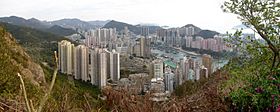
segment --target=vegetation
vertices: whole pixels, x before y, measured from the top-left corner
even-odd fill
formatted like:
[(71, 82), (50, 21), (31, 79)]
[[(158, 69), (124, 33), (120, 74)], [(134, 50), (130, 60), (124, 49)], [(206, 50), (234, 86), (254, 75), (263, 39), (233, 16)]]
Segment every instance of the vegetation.
[[(18, 47), (13, 41), (15, 41), (14, 39), (10, 37), (9, 33), (7, 33), (1, 26), (0, 29), (0, 81), (1, 79), (0, 86), (0, 97), (5, 98), (12, 97), (16, 96), (19, 91), (20, 83), (17, 76), (17, 73), (21, 73), (20, 68), (21, 66), (26, 67), (29, 60), (25, 55), (23, 55)], [(32, 83), (27, 83), (26, 86), (28, 88), (37, 88), (31, 84)], [(28, 92), (36, 94), (36, 91), (30, 90), (30, 92), (28, 89)], [(34, 95), (35, 98), (38, 95)]]
[(16, 39), (17, 39), (19, 43), (25, 44), (32, 43), (36, 45), (39, 44), (46, 42), (61, 40), (64, 38), (62, 36), (58, 36), (54, 34), (46, 32), (41, 31), (36, 29), (14, 25), (7, 23), (0, 22), (0, 25), (4, 27), (7, 31), (11, 32)]
[(279, 1), (271, 0), (231, 0), (224, 3), (223, 8), (225, 12), (236, 14), (245, 25), (250, 28), (255, 32), (259, 34), (261, 38), (266, 42), (264, 43), (260, 42), (259, 40), (251, 37), (243, 38), (239, 38), (242, 32), (238, 31), (234, 34), (230, 35), (231, 38), (227, 41), (233, 43), (233, 47), (239, 48), (240, 54), (238, 58), (232, 60), (226, 68), (230, 74), (230, 79), (222, 87), (222, 92), (233, 102), (233, 106), (232, 110), (245, 111), (279, 111), (280, 107), (280, 40), (279, 36), (280, 32), (280, 23), (279, 19), (280, 15), (280, 5)]
[[(174, 94), (177, 96), (182, 97), (188, 96), (193, 94), (200, 90), (202, 90), (200, 89), (204, 86), (203, 85), (207, 83), (208, 80), (209, 82), (209, 79), (205, 78), (203, 78), (197, 81), (193, 81), (189, 80), (185, 82), (181, 85), (179, 85), (179, 86), (175, 88)], [(212, 76), (211, 74), (210, 78), (214, 78), (213, 74)]]
[[(76, 80), (67, 75), (58, 73), (57, 77), (50, 95), (46, 95), (47, 99), (45, 105), (39, 106), (41, 101), (49, 86), (52, 80), (52, 75), (54, 71), (51, 67), (42, 65), (45, 78), (45, 82), (37, 84), (38, 80), (34, 80), (28, 75), (22, 72), (29, 69), (30, 64), (33, 63), (32, 60), (16, 42), (15, 38), (12, 37), (4, 28), (0, 27), (0, 90), (0, 111), (27, 111), (25, 100), (23, 93), (23, 88), (21, 85), (20, 79), (17, 75), (17, 72), (21, 74), (24, 82), (30, 109), (34, 109), (36, 111), (38, 107), (42, 107), (42, 111), (91, 111), (96, 110), (102, 107), (102, 101), (98, 97), (100, 90), (96, 87), (88, 83)], [(49, 58), (48, 62), (54, 63), (52, 56), (53, 50), (50, 54), (46, 54), (46, 52), (42, 52), (45, 54), (40, 54)], [(37, 49), (33, 49), (34, 53), (39, 51)], [(54, 49), (56, 49), (54, 45)]]
[[(83, 82), (79, 80), (74, 80), (69, 76), (65, 74), (58, 73), (56, 82), (55, 83), (53, 90), (49, 99), (47, 102), (46, 106), (44, 108), (45, 111), (91, 111), (96, 110), (102, 107), (103, 103), (97, 96), (101, 93), (98, 87), (94, 86), (87, 82)], [(51, 76), (52, 71), (49, 67), (44, 67), (44, 71), (46, 76), (46, 81), (49, 83), (51, 80), (52, 74)]]
[(57, 50), (57, 42), (66, 38), (53, 34), (30, 28), (26, 27), (22, 27), (20, 26), (14, 25), (7, 23), (1, 23), (0, 21), (0, 26), (2, 26), (9, 32), (10, 32), (19, 44), (24, 47), (27, 52), (33, 59), (34, 60), (39, 63), (40, 62), (46, 62), (51, 65), (53, 66), (52, 57), (52, 55), (53, 51)]
[(72, 29), (63, 28), (63, 27), (56, 25), (53, 26), (45, 30), (47, 32), (55, 34), (61, 36), (68, 36), (76, 33), (76, 31)]
[(130, 74), (134, 74), (138, 72), (134, 71), (133, 71), (125, 69), (121, 69), (120, 72), (120, 77), (123, 78), (128, 78)]
[(8, 34), (4, 28), (0, 27), (0, 81), (1, 79), (0, 86), (0, 102), (4, 102), (8, 104), (17, 104), (12, 101), (15, 98), (20, 99), (24, 99), (18, 95), (23, 92), (20, 85), (20, 81), (17, 75), (18, 73), (22, 73), (23, 72), (26, 74), (23, 78), (23, 80), (27, 82), (25, 83), (26, 91), (30, 94), (26, 97), (30, 97), (30, 100), (34, 101), (38, 99), (41, 94), (42, 90), (38, 85), (34, 85), (34, 82), (30, 81), (32, 80), (29, 75), (31, 75), (23, 69), (29, 69), (28, 64), (32, 64), (30, 62), (30, 58), (26, 55), (24, 53), (20, 47), (15, 43), (15, 39), (10, 36), (9, 32)]
[[(227, 76), (227, 72), (223, 71), (218, 71), (212, 74), (210, 78), (206, 80), (200, 81), (196, 83), (187, 82), (178, 88), (185, 88), (186, 85), (188, 89), (183, 89), (177, 94), (181, 97), (177, 97), (176, 95), (172, 95), (169, 100), (160, 102), (155, 102), (149, 99), (154, 96), (149, 93), (142, 95), (132, 95), (129, 91), (123, 90), (115, 90), (111, 88), (105, 88), (102, 92), (107, 98), (104, 106), (109, 109), (113, 111), (132, 112), (130, 111), (137, 112), (175, 112), (197, 112), (197, 111), (201, 112), (210, 111), (223, 112), (228, 111), (228, 107), (226, 103), (223, 99), (218, 92), (219, 85), (224, 81), (225, 81)], [(192, 86), (186, 84), (198, 84), (193, 87), (189, 87)], [(179, 89), (175, 90), (175, 92), (180, 90)]]
[(202, 30), (197, 34), (194, 36), (200, 36), (204, 38), (204, 39), (213, 38), (214, 36), (220, 34), (218, 32), (209, 30)]
[(63, 36), (68, 36), (77, 33), (75, 30), (69, 28), (65, 28), (57, 25), (52, 25), (51, 22), (41, 21), (37, 19), (34, 18), (28, 19), (27, 20), (23, 18), (14, 16), (9, 16), (11, 17), (4, 17), (0, 18), (0, 22), (2, 22), (11, 24), (23, 27), (35, 28), (34, 29), (42, 31), (51, 33), (56, 35)]

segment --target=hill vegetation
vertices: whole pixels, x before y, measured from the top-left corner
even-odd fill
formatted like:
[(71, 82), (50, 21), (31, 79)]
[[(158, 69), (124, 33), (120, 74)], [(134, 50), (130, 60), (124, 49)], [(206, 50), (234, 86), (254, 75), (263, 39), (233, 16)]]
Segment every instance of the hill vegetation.
[(56, 35), (51, 33), (45, 32), (31, 28), (27, 27), (23, 27), (6, 23), (0, 23), (0, 26), (3, 26), (7, 31), (11, 33), (16, 40), (27, 52), (36, 62), (47, 62), (50, 64), (54, 63), (51, 60), (52, 55), (51, 55), (57, 48), (57, 41), (59, 41), (65, 39), (64, 37)]
[(232, 0), (224, 3), (223, 8), (225, 12), (236, 14), (242, 22), (245, 25), (260, 35), (261, 38), (264, 42), (258, 40), (249, 36), (244, 39), (238, 38), (242, 35), (242, 31), (237, 31), (233, 34), (229, 35), (229, 42), (234, 43), (234, 47), (239, 50), (239, 56), (234, 60), (230, 63), (226, 70), (228, 70), (230, 75), (230, 79), (221, 87), (224, 93), (224, 96), (227, 96), (233, 103), (234, 111), (247, 111), (258, 112), (262, 111), (271, 112), (276, 112), (280, 111), (280, 45), (280, 41), (279, 36), (280, 32), (279, 15), (280, 1), (270, 0), (257, 1), (253, 0)]
[(61, 36), (68, 36), (76, 33), (77, 32), (72, 29), (63, 28), (63, 27), (56, 25), (53, 26), (45, 30), (44, 31), (55, 34)]
[(42, 22), (37, 19), (34, 18), (28, 19), (27, 20), (21, 17), (13, 16), (9, 16), (11, 17), (4, 17), (0, 18), (0, 21), (3, 22), (15, 25), (21, 26), (28, 27), (36, 29), (46, 29), (52, 26), (47, 23)]
[(61, 24), (54, 24), (54, 25), (49, 22), (44, 21), (40, 21), (40, 20), (34, 18), (28, 19), (27, 20), (23, 18), (15, 16), (12, 16), (8, 17), (4, 17), (0, 18), (0, 22), (5, 23), (6, 23), (18, 26), (31, 28), (34, 29), (42, 31), (51, 33), (62, 36), (68, 36), (76, 33), (76, 31), (72, 29), (60, 26), (59, 25)]
[[(17, 30), (11, 30), (19, 36), (23, 33), (22, 37), (18, 37), (21, 41), (25, 48), (25, 49), (19, 46), (15, 38), (2, 27), (0, 27), (0, 94), (0, 111), (27, 111), (25, 106), (22, 88), (20, 85), (20, 80), (16, 73), (22, 74), (26, 86), (27, 95), (28, 99), (32, 101), (34, 106), (38, 106), (39, 102), (42, 98), (51, 80), (53, 70), (50, 66), (46, 66), (42, 64), (38, 64), (33, 61), (38, 56), (30, 57), (25, 51), (29, 48), (33, 48), (31, 52), (40, 52), (38, 58), (42, 55), (46, 56), (50, 60), (47, 62), (53, 63), (52, 55), (54, 50), (48, 49), (50, 50), (49, 54), (42, 52), (52, 45), (50, 44), (41, 44), (43, 43), (58, 39), (64, 39), (62, 38), (55, 38), (59, 36), (56, 36), (43, 32), (28, 28), (23, 27), (11, 26)], [(55, 84), (50, 96), (47, 101), (46, 105), (43, 107), (43, 111), (90, 111), (99, 109), (102, 105), (102, 101), (100, 101), (97, 95), (100, 94), (100, 90), (96, 87), (84, 82), (75, 80), (71, 80), (71, 77), (64, 74), (58, 73)], [(53, 37), (45, 37), (45, 40), (40, 34), (46, 34)], [(28, 39), (29, 36), (35, 39), (29, 42), (24, 38)], [(34, 34), (38, 34), (37, 36), (31, 36)], [(37, 62), (42, 62), (39, 58)], [(41, 48), (38, 51), (38, 45)], [(34, 46), (28, 46), (34, 44)], [(41, 45), (47, 45), (43, 47)]]
[(196, 36), (200, 36), (204, 38), (204, 39), (211, 38), (212, 38), (216, 35), (221, 34), (215, 31), (207, 30), (201, 30), (200, 33), (199, 31), (197, 35), (196, 33)]

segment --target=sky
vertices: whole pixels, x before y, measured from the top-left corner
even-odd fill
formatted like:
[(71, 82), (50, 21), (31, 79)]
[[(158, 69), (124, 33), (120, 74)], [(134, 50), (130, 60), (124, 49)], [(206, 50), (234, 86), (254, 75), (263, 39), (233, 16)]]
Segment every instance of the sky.
[(241, 24), (236, 15), (225, 13), (220, 8), (224, 1), (225, 0), (2, 0), (0, 6), (0, 17), (14, 16), (18, 16), (27, 19), (32, 18), (36, 18), (40, 20), (45, 20), (49, 21), (61, 19), (66, 18), (76, 18), (87, 21), (100, 20), (114, 20), (124, 22), (131, 24), (156, 24), (162, 26), (166, 25), (172, 27), (179, 27), (183, 26), (187, 24), (193, 24), (203, 29), (215, 30), (221, 33), (224, 33), (229, 30), (233, 27)]

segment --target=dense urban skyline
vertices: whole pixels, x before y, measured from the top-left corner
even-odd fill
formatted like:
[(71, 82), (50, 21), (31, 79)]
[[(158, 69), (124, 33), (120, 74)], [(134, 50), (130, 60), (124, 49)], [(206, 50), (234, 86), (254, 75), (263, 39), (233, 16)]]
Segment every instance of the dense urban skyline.
[(13, 7), (9, 6), (12, 4), (19, 4), (19, 2), (15, 0), (10, 0), (8, 1), (2, 1), (0, 5), (0, 17), (11, 16), (18, 16), (23, 17), (27, 19), (32, 18), (37, 18), (37, 19), (50, 21), (55, 20), (66, 18), (76, 18), (87, 21), (98, 20), (115, 20), (125, 22), (132, 24), (147, 24), (147, 23), (160, 25), (161, 26), (166, 25), (172, 27), (179, 27), (188, 24), (194, 24), (201, 28), (215, 30), (219, 32), (224, 33), (229, 30), (233, 27), (241, 24), (237, 18), (237, 17), (231, 14), (224, 13), (220, 7), (225, 0), (209, 0), (205, 1), (199, 0), (155, 0), (151, 1), (147, 0), (104, 0), (100, 1), (94, 0), (83, 0), (82, 2), (77, 0), (62, 0), (58, 1), (42, 0), (33, 1), (29, 0), (20, 1), (20, 5)]

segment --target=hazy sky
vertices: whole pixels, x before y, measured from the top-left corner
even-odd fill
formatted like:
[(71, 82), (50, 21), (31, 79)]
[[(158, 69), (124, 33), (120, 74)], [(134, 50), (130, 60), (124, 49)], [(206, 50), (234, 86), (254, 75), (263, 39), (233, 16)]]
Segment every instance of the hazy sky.
[(165, 25), (175, 27), (179, 27), (191, 23), (195, 25), (204, 29), (209, 29), (218, 31), (222, 33), (230, 29), (234, 26), (241, 24), (235, 15), (230, 14), (222, 12), (220, 6), (223, 4), (224, 0), (2, 0), (0, 6), (0, 17), (15, 15), (28, 19), (33, 17), (42, 20), (55, 20), (65, 18), (77, 18), (88, 21), (95, 20), (115, 20), (124, 22), (132, 24), (147, 23), (154, 23), (160, 25)]

